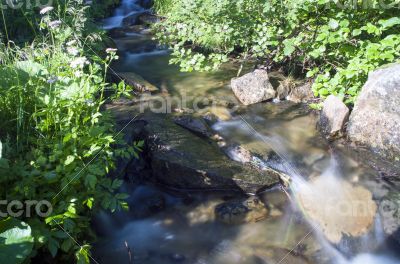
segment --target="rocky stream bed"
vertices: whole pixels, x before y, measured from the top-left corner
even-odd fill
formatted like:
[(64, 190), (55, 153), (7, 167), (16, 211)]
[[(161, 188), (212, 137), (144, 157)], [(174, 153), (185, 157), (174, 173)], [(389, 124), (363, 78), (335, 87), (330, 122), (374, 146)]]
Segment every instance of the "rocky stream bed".
[[(126, 180), (122, 191), (129, 193), (130, 211), (98, 215), (94, 224), (100, 238), (94, 249), (96, 259), (101, 263), (360, 263), (399, 263), (400, 233), (400, 219), (397, 214), (399, 206), (399, 168), (396, 163), (385, 160), (367, 150), (351, 144), (345, 139), (332, 141), (343, 128), (341, 123), (331, 123), (328, 139), (318, 129), (319, 113), (310, 109), (303, 101), (313, 100), (308, 83), (301, 81), (286, 83), (286, 78), (279, 73), (252, 73), (250, 68), (245, 71), (262, 76), (255, 84), (249, 79), (235, 79), (237, 65), (227, 65), (220, 71), (213, 73), (181, 73), (177, 67), (168, 64), (169, 54), (153, 40), (148, 25), (158, 20), (148, 9), (148, 3), (124, 0), (113, 16), (103, 22), (119, 51), (121, 58), (113, 67), (115, 81), (122, 80), (136, 89), (136, 98), (109, 103), (105, 109), (113, 114), (128, 143), (144, 140), (145, 147), (139, 158), (120, 161), (116, 172)], [(241, 87), (245, 84), (251, 87), (266, 83), (262, 78), (270, 80), (269, 92), (259, 95), (254, 90), (248, 97)], [(256, 104), (255, 96), (270, 101)], [(358, 130), (356, 122), (351, 129)], [(349, 116), (344, 109), (343, 116)]]

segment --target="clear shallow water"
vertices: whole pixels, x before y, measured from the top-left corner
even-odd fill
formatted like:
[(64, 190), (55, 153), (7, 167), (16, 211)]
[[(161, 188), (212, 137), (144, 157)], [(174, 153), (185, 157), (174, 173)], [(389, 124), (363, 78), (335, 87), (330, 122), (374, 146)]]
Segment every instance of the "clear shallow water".
[[(99, 242), (94, 248), (94, 258), (100, 263), (129, 263), (128, 245), (132, 253), (134, 263), (247, 263), (251, 264), (266, 263), (332, 263), (345, 264), (400, 263), (394, 252), (399, 247), (389, 242), (383, 231), (381, 218), (377, 213), (370, 230), (356, 239), (345, 239), (337, 245), (330, 244), (321, 228), (314, 228), (315, 222), (302, 207), (297, 195), (311, 189), (313, 193), (322, 193), (343, 182), (365, 188), (377, 202), (393, 188), (383, 182), (376, 182), (377, 173), (357, 161), (355, 154), (344, 151), (333, 151), (319, 135), (316, 129), (316, 116), (303, 106), (284, 102), (279, 104), (266, 103), (238, 109), (232, 112), (233, 118), (227, 121), (217, 123), (213, 128), (227, 140), (241, 145), (254, 153), (269, 165), (289, 174), (294, 178), (290, 197), (279, 189), (270, 190), (260, 194), (260, 198), (274, 210), (269, 218), (259, 222), (240, 225), (224, 225), (215, 220), (213, 207), (235, 195), (230, 193), (177, 193), (147, 185), (124, 186), (130, 195), (131, 212), (98, 215), (94, 225), (99, 235)], [(156, 44), (149, 36), (132, 34), (131, 36), (115, 40), (121, 54), (121, 59), (113, 65), (113, 69), (120, 72), (136, 72), (152, 83), (168, 91), (171, 96), (194, 98), (204, 97), (231, 103), (237, 103), (228, 85), (231, 78), (236, 75), (236, 68), (231, 65), (216, 73), (183, 73), (175, 66), (169, 65), (169, 52)], [(120, 27), (123, 17), (142, 10), (135, 2), (126, 0), (115, 12), (115, 16), (104, 21), (104, 28)], [(163, 197), (162, 209), (149, 211), (145, 203), (155, 197)], [(311, 182), (321, 177), (326, 177), (316, 188)], [(317, 196), (311, 196), (311, 201), (319, 202)], [(272, 150), (278, 154), (274, 157)], [(328, 212), (333, 215), (339, 212)], [(346, 222), (344, 217), (339, 221)]]

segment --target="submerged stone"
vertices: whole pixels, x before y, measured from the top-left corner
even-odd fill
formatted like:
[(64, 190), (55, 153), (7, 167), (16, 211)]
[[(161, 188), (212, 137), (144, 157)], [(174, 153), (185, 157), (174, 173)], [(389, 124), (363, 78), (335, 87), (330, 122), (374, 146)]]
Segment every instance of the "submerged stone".
[(239, 200), (226, 202), (218, 205), (215, 209), (216, 218), (223, 223), (228, 224), (238, 224), (252, 222), (256, 222), (265, 219), (268, 215), (268, 210), (262, 201), (255, 197), (251, 197), (245, 200)]
[(321, 176), (308, 183), (299, 184), (298, 188), (297, 197), (304, 214), (313, 222), (318, 225), (327, 239), (333, 243), (339, 243), (344, 235), (358, 237), (369, 232), (374, 222), (377, 206), (375, 202), (372, 198), (372, 193), (368, 190), (361, 186), (355, 186), (340, 179), (337, 179), (332, 176)]

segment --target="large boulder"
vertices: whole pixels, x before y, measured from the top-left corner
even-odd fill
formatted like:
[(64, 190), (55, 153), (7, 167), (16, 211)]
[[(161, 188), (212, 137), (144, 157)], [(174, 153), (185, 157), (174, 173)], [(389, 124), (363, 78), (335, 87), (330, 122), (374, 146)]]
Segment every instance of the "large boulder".
[[(280, 183), (285, 174), (269, 167), (260, 167), (248, 161), (234, 161), (221, 148), (218, 139), (210, 134), (204, 122), (201, 126), (198, 122), (191, 123), (183, 122), (183, 118), (176, 114), (157, 114), (149, 111), (145, 111), (138, 115), (141, 110), (140, 104), (118, 104), (114, 103), (106, 106), (107, 111), (111, 111), (120, 124), (129, 124), (125, 130), (129, 135), (133, 135), (133, 141), (142, 140), (146, 141), (144, 153), (148, 168), (151, 169), (151, 175), (145, 174), (145, 178), (160, 184), (177, 189), (189, 190), (193, 189), (200, 190), (236, 191), (254, 194), (261, 190), (275, 186)], [(129, 131), (130, 126), (137, 130)], [(130, 137), (126, 142), (133, 142)], [(191, 119), (196, 120), (197, 116)]]
[(342, 133), (349, 116), (349, 110), (347, 106), (340, 99), (333, 95), (329, 95), (324, 102), (324, 103), (320, 118), (319, 124), (322, 131), (328, 138), (334, 138), (339, 137)]
[(146, 132), (148, 136), (149, 151), (154, 179), (159, 182), (170, 187), (188, 189), (221, 190), (236, 190), (245, 192), (254, 193), (261, 189), (274, 186), (280, 182), (280, 173), (272, 169), (260, 170), (249, 164), (245, 164), (229, 159), (218, 146), (217, 143), (204, 137), (200, 137), (191, 131), (175, 123), (170, 116), (162, 114), (152, 114), (141, 117), (147, 120)]
[(348, 128), (348, 135), (351, 140), (363, 144), (384, 155), (391, 158), (395, 158), (400, 156), (400, 64), (396, 64), (375, 71), (370, 74), (368, 80), (362, 89), (356, 103), (353, 111), (350, 117)]
[(265, 70), (258, 69), (250, 73), (244, 75), (238, 78), (231, 79), (231, 86), (234, 93), (241, 103), (248, 105), (253, 104), (267, 100), (272, 99), (276, 96), (276, 92), (269, 79), (268, 74)]

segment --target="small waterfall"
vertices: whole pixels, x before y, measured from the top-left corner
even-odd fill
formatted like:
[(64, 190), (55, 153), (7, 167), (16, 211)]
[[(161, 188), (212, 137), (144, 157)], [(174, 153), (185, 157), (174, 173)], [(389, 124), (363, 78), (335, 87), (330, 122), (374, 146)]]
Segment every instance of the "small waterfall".
[(122, 1), (119, 7), (115, 9), (114, 14), (114, 15), (108, 18), (103, 20), (103, 28), (107, 30), (110, 29), (116, 28), (122, 26), (122, 23), (123, 19), (131, 15), (145, 11), (144, 10), (144, 8), (143, 8), (139, 5), (137, 0), (122, 0)]
[[(360, 254), (350, 259), (346, 258), (340, 250), (331, 243), (327, 238), (327, 231), (322, 229), (320, 224), (313, 220), (318, 213), (322, 213), (321, 217), (329, 222), (331, 216), (338, 215), (335, 220), (339, 222), (346, 222), (349, 218), (354, 217), (354, 213), (361, 213), (352, 211), (341, 212), (340, 206), (348, 204), (354, 196), (352, 193), (357, 192), (367, 196), (369, 192), (359, 187), (354, 188), (342, 178), (340, 167), (337, 159), (332, 154), (329, 165), (321, 175), (312, 183), (308, 182), (291, 160), (289, 152), (279, 135), (262, 135), (257, 131), (240, 115), (240, 119), (236, 119), (229, 121), (216, 123), (212, 128), (228, 138), (231, 133), (239, 133), (246, 136), (251, 140), (257, 140), (267, 145), (274, 150), (281, 159), (284, 170), (291, 178), (290, 190), (294, 199), (292, 199), (295, 207), (302, 212), (313, 231), (314, 235), (323, 247), (324, 252), (332, 259), (334, 263), (341, 264), (396, 263), (388, 258), (369, 254)], [(374, 216), (372, 238), (366, 230), (359, 231), (368, 233), (359, 238), (368, 237), (368, 239), (362, 247), (366, 249), (370, 243), (379, 244), (384, 240), (384, 236), (379, 216)], [(367, 214), (371, 209), (375, 215), (376, 209), (376, 204), (372, 201), (373, 205), (368, 205)], [(331, 240), (336, 239), (340, 241), (341, 236), (340, 232), (337, 234), (330, 234)], [(345, 217), (340, 218), (340, 212), (345, 214), (351, 212)], [(323, 216), (324, 212), (313, 212), (313, 210), (326, 210)], [(331, 222), (331, 225), (340, 224)], [(306, 201), (308, 206), (303, 206)], [(355, 210), (351, 206), (350, 210)]]

